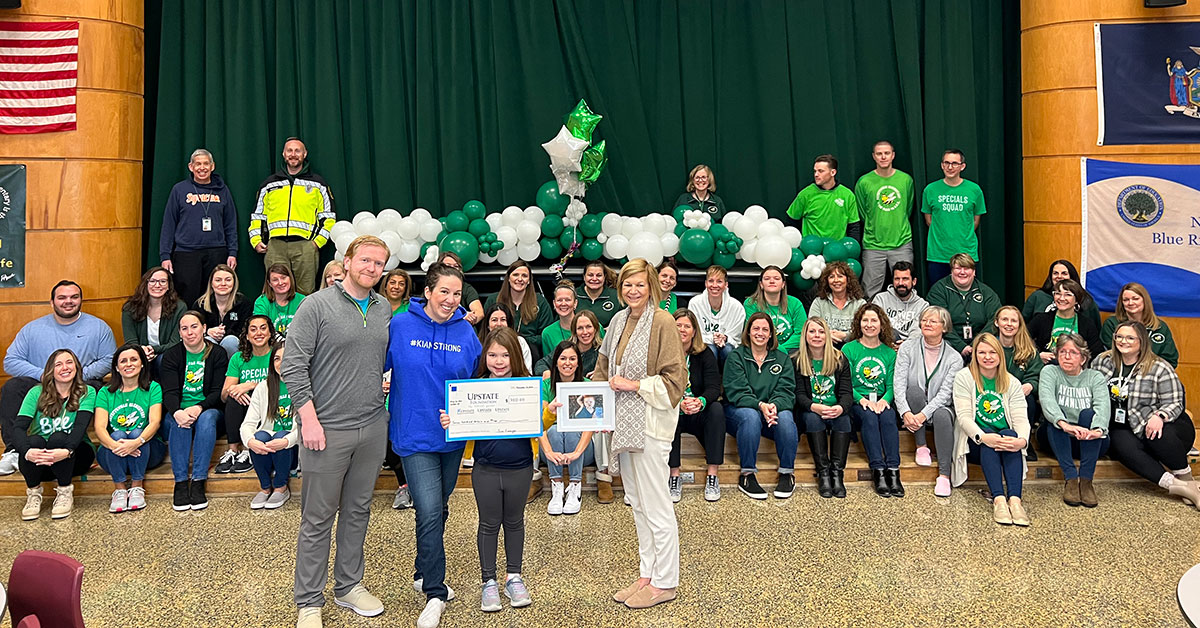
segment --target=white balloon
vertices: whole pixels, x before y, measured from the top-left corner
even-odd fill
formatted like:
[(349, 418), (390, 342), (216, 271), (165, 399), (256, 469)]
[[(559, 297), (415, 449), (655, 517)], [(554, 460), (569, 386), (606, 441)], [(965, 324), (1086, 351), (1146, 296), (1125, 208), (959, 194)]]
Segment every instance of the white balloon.
[(384, 267), (384, 271), (390, 271), (395, 269), (399, 266), (400, 262), (399, 258), (395, 255), (389, 256), (389, 258)]
[(519, 208), (515, 206), (506, 207), (502, 214), (502, 224), (515, 227), (525, 220), (523, 211)]
[(635, 217), (627, 217), (629, 216), (623, 218), (623, 223), (621, 233), (627, 238), (631, 239), (636, 235), (642, 231), (641, 221)]
[(789, 247), (794, 248), (800, 247), (799, 246), (803, 236), (800, 230), (793, 226), (785, 226), (781, 233), (782, 237), (788, 242)]
[[(344, 233), (339, 236), (334, 238), (335, 248), (340, 251), (345, 251), (349, 245), (357, 236), (353, 233), (347, 234)], [(337, 258), (343, 257), (342, 255)]]
[(739, 250), (738, 256), (743, 260), (750, 263), (756, 263), (756, 258), (755, 256), (756, 252), (757, 240), (746, 240)]
[(672, 232), (668, 232), (661, 235), (660, 240), (662, 247), (662, 252), (664, 257), (670, 257), (679, 253), (679, 237)]
[(420, 256), (420, 248), (422, 243), (413, 239), (406, 239), (402, 241), (396, 254), (398, 258), (402, 263), (409, 264), (415, 262)]
[(604, 254), (611, 259), (619, 259), (625, 257), (628, 250), (629, 242), (628, 238), (621, 234), (616, 234), (609, 237), (604, 246)]
[(620, 215), (613, 213), (608, 213), (603, 217), (601, 225), (602, 227), (602, 233), (610, 237), (622, 233), (623, 221)]
[(377, 213), (377, 218), (387, 224), (395, 225), (402, 218), (401, 214), (396, 210), (391, 208), (386, 208)]
[(727, 213), (722, 219), (721, 224), (732, 231), (735, 224), (742, 217), (741, 213), (735, 211)]
[(552, 170), (562, 170), (576, 172), (580, 171), (582, 154), (588, 146), (589, 142), (577, 138), (572, 135), (566, 126), (562, 126), (556, 136), (542, 145), (550, 158)]
[(757, 222), (759, 223), (767, 221), (769, 216), (765, 208), (759, 205), (753, 205), (748, 207), (744, 213), (745, 216), (753, 218)]
[(517, 250), (518, 256), (523, 260), (527, 262), (531, 262), (536, 260), (540, 256), (541, 250), (539, 243), (536, 241), (531, 242), (523, 242), (518, 245)]
[(656, 236), (661, 236), (669, 230), (664, 216), (660, 214), (650, 214), (641, 219), (643, 231), (648, 232)]
[(662, 242), (659, 236), (651, 232), (643, 231), (633, 236), (629, 241), (628, 247), (626, 255), (632, 259), (639, 258), (644, 259), (654, 266), (660, 264), (663, 258)]
[(479, 262), (482, 263), (489, 264), (497, 261), (497, 257), (484, 253), (479, 253)]
[[(517, 225), (516, 230), (517, 236), (519, 243), (523, 245), (529, 243), (536, 243), (541, 235), (540, 224), (529, 221), (525, 221)], [(525, 259), (524, 254), (521, 259)]]
[(433, 218), (430, 212), (423, 208), (417, 207), (409, 215), (417, 220), (419, 224), (422, 224), (428, 220)]
[(734, 225), (733, 230), (736, 235), (746, 241), (745, 244), (750, 244), (753, 239), (757, 236), (758, 222), (748, 216), (742, 216)]
[(601, 244), (605, 244), (609, 238), (609, 236), (603, 232), (596, 235), (595, 239)]
[(372, 216), (369, 216), (355, 223), (357, 233), (360, 235), (378, 235), (382, 230), (382, 224), (378, 219)]
[(776, 225), (768, 221), (760, 222), (756, 231), (758, 239), (764, 239), (773, 236), (779, 235), (779, 230)]
[(771, 223), (771, 224), (775, 225), (777, 231), (781, 232), (785, 227), (784, 223), (780, 219), (776, 218), (770, 218), (767, 222)]
[(485, 217), (485, 221), (489, 224), (493, 232), (503, 225), (503, 219), (501, 213), (490, 213)]
[(791, 249), (781, 235), (773, 235), (756, 242), (756, 261), (760, 267), (774, 266), (785, 268), (791, 259)]
[(403, 241), (400, 235), (393, 231), (383, 231), (380, 235), (380, 237), (388, 247), (389, 251), (392, 256), (396, 255)]
[(344, 259), (345, 255), (343, 250), (339, 249), (335, 249), (334, 260), (340, 260)]
[(412, 216), (407, 216), (400, 219), (396, 225), (395, 232), (405, 239), (412, 240), (418, 238), (420, 233), (421, 222)]
[(576, 227), (579, 223), (579, 218), (577, 217), (567, 216), (563, 218), (563, 223), (565, 227)]
[(335, 238), (340, 235), (347, 233), (354, 234), (355, 232), (355, 228), (354, 224), (348, 221), (337, 221), (331, 229), (330, 234), (331, 238)]
[(423, 242), (431, 242), (435, 240), (442, 229), (440, 222), (434, 219), (431, 219), (424, 222), (421, 226), (419, 232), (419, 236)]
[(534, 206), (530, 206), (523, 211), (524, 220), (534, 222), (540, 225), (545, 217), (545, 212), (540, 207)]
[(499, 241), (504, 242), (504, 249), (513, 249), (518, 243), (518, 236), (516, 228), (512, 226), (505, 225), (498, 228), (494, 231)]
[(516, 247), (514, 247), (503, 249), (496, 257), (496, 261), (503, 266), (508, 266), (515, 262), (519, 257)]
[(352, 219), (352, 223), (357, 227), (360, 223), (368, 218), (374, 218), (374, 214), (370, 212), (365, 211), (361, 211), (356, 214)]

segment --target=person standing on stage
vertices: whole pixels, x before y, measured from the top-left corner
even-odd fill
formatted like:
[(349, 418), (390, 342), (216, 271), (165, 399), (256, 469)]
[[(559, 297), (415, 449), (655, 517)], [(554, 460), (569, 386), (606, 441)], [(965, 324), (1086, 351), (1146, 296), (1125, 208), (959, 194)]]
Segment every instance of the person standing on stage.
[(868, 299), (880, 292), (884, 285), (887, 270), (900, 261), (911, 263), (913, 259), (912, 233), (909, 218), (913, 194), (913, 181), (910, 175), (894, 168), (895, 150), (890, 141), (882, 140), (874, 145), (872, 155), (877, 168), (861, 176), (855, 186), (856, 201), (863, 217), (862, 262), (862, 284)]
[(160, 265), (173, 275), (177, 292), (185, 304), (190, 308), (204, 292), (206, 283), (216, 265), (223, 264), (236, 269), (238, 251), (237, 212), (232, 194), (219, 174), (215, 173), (215, 162), (209, 150), (200, 148), (193, 151), (188, 166), (191, 176), (175, 185), (170, 192), (164, 212), (159, 245)]
[(800, 221), (803, 235), (815, 235), (837, 240), (848, 235), (857, 240), (862, 240), (862, 223), (856, 198), (852, 191), (836, 181), (838, 161), (832, 154), (822, 154), (813, 161), (813, 182), (799, 192), (787, 210), (787, 216)]
[(966, 167), (965, 153), (958, 149), (948, 149), (943, 154), (941, 165), (944, 175), (944, 179), (928, 184), (923, 191), (921, 208), (928, 230), (927, 258), (928, 270), (927, 280), (931, 286), (951, 273), (950, 259), (956, 254), (964, 253), (974, 260), (979, 260), (977, 231), (982, 216), (986, 211), (983, 192), (977, 184), (961, 176)]

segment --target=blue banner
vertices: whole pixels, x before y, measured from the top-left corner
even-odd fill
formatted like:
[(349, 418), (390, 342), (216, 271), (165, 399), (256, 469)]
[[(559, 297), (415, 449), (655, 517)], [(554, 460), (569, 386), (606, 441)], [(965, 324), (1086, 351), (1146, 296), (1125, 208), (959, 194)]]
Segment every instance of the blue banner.
[(1139, 24), (1096, 24), (1097, 89), (1099, 101), (1099, 145), (1200, 143), (1200, 22), (1160, 22)]

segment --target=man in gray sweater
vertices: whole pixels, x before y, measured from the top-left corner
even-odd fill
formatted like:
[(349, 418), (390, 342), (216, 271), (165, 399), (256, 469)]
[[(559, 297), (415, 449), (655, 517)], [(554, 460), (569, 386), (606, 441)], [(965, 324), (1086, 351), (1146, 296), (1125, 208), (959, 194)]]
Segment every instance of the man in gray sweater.
[(872, 302), (884, 309), (890, 321), (898, 343), (902, 342), (911, 335), (919, 332), (918, 322), (920, 314), (930, 304), (916, 292), (916, 280), (913, 264), (906, 261), (899, 261), (892, 267), (892, 284), (886, 290), (875, 295)]
[(373, 236), (359, 236), (348, 247), (344, 261), (347, 277), (329, 289), (314, 293), (302, 302), (289, 328), (281, 373), (299, 417), (302, 442), (300, 461), (304, 476), (293, 597), (298, 610), (297, 628), (320, 628), (334, 517), (338, 519), (338, 546), (334, 569), (336, 603), (366, 617), (382, 614), (384, 605), (361, 584), (364, 571), (364, 545), (374, 487), (384, 458), (388, 424), (382, 385), (391, 311), (386, 301), (371, 289), (381, 277), (389, 252), (384, 242)]

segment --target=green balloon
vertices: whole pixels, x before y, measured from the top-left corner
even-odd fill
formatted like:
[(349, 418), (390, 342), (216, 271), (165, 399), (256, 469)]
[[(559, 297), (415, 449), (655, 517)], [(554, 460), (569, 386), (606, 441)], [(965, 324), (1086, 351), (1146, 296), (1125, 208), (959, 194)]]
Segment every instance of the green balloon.
[(495, 241), (496, 237), (494, 233), (489, 231), (477, 237), (481, 243), (491, 243)]
[(860, 278), (862, 274), (862, 267), (860, 262), (856, 259), (851, 258), (846, 260), (846, 262), (857, 278)]
[(420, 252), (420, 256), (422, 260), (430, 247), (434, 246), (435, 243), (429, 242), (421, 245)]
[(736, 254), (744, 243), (742, 239), (735, 237), (729, 239), (726, 243), (726, 247), (729, 252)]
[(731, 233), (724, 225), (716, 222), (711, 224), (708, 230), (710, 234), (713, 238), (718, 240), (722, 239)]
[(490, 226), (484, 219), (474, 219), (470, 221), (467, 231), (478, 238), (482, 238), (489, 234), (490, 230)]
[(560, 194), (556, 182), (552, 180), (545, 183), (538, 190), (536, 196), (536, 205), (542, 209), (546, 214), (551, 214), (562, 215), (570, 201), (569, 197)]
[(575, 227), (566, 227), (562, 232), (559, 238), (559, 242), (565, 251), (575, 242), (584, 240)]
[(688, 229), (681, 222), (675, 226), (674, 231), (675, 235), (681, 237)]
[(589, 261), (600, 259), (603, 254), (603, 245), (594, 239), (587, 239), (582, 243), (580, 250), (584, 258)]
[(543, 258), (554, 259), (560, 257), (563, 253), (563, 248), (560, 244), (559, 241), (552, 238), (544, 238), (540, 240), (541, 254)]
[(720, 240), (716, 240), (715, 245), (715, 249), (717, 253), (724, 254), (728, 253), (728, 242)]
[(798, 273), (801, 269), (802, 264), (806, 256), (801, 249), (792, 249), (791, 260), (785, 268), (785, 272), (791, 274)]
[(486, 209), (483, 203), (477, 200), (471, 200), (464, 204), (463, 211), (469, 219), (476, 220), (485, 218), (486, 214)]
[(848, 255), (847, 259), (859, 259), (861, 255), (861, 245), (854, 238), (847, 236), (838, 241), (848, 250)]
[(824, 245), (821, 241), (821, 236), (809, 235), (802, 238), (799, 248), (806, 258), (808, 255), (821, 255), (823, 250)]
[(706, 231), (699, 229), (688, 229), (680, 238), (680, 254), (687, 261), (693, 264), (699, 265), (707, 259), (712, 258), (714, 251), (714, 242), (711, 235)]
[(594, 238), (602, 231), (602, 217), (591, 214), (585, 214), (580, 220), (578, 227), (580, 232), (587, 238)]
[(448, 235), (439, 245), (439, 250), (454, 252), (461, 258), (463, 271), (469, 271), (477, 264), (480, 250), (478, 241), (475, 236), (468, 232), (458, 231)]
[(446, 218), (445, 229), (450, 232), (467, 231), (470, 220), (463, 211), (456, 210), (450, 213)]
[(831, 241), (824, 246), (822, 253), (827, 262), (847, 260), (849, 252), (845, 245), (839, 241)]
[(591, 143), (593, 131), (602, 119), (601, 115), (596, 114), (590, 109), (585, 100), (581, 99), (572, 111), (565, 116), (564, 123), (570, 133), (575, 137)]
[(493, 255), (501, 250), (505, 247), (505, 243), (497, 239), (491, 243), (494, 250), (491, 254)]
[(564, 227), (562, 218), (554, 214), (547, 214), (541, 224), (541, 230), (544, 237), (551, 238), (556, 238), (560, 236)]
[(791, 278), (792, 284), (797, 290), (804, 291), (811, 289), (814, 285), (814, 281), (803, 277), (798, 273), (794, 273)]
[(731, 253), (725, 253), (717, 252), (712, 259), (712, 263), (728, 269), (732, 268), (736, 261), (736, 256)]
[(596, 181), (607, 165), (607, 161), (605, 141), (602, 140), (597, 144), (585, 150), (581, 159), (581, 171), (579, 175), (579, 181), (590, 184)]
[(677, 223), (683, 224), (684, 216), (685, 212), (689, 211), (693, 209), (690, 205), (680, 205), (673, 210), (672, 214)]

